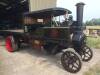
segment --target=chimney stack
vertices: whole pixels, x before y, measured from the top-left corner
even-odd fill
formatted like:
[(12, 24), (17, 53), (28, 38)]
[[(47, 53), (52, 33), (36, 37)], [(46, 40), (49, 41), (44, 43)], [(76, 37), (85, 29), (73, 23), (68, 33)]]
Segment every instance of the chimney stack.
[(84, 5), (86, 5), (82, 2), (76, 4), (77, 10), (77, 26), (81, 27), (83, 24), (83, 13)]

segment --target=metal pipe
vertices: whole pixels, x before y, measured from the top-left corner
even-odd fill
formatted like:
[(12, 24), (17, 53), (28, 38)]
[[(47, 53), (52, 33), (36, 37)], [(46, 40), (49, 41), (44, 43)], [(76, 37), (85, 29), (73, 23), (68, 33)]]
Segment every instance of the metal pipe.
[(83, 13), (84, 5), (86, 5), (82, 2), (76, 4), (77, 10), (77, 26), (81, 27), (83, 24)]

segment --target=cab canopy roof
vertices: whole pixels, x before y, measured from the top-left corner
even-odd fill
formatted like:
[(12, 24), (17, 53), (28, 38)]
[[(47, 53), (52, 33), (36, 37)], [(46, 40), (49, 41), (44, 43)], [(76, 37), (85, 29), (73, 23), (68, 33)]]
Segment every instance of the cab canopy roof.
[(73, 13), (69, 10), (64, 8), (60, 8), (56, 7), (58, 8), (50, 8), (37, 11), (32, 12), (28, 12), (24, 13), (24, 16), (32, 17), (37, 18), (45, 18), (53, 16), (58, 16), (66, 14), (66, 13), (70, 14)]

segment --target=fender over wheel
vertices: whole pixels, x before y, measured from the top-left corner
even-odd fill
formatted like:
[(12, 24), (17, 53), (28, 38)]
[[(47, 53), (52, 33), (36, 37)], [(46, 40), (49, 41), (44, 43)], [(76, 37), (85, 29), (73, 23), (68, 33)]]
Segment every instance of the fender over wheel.
[(68, 50), (64, 52), (61, 57), (61, 61), (62, 65), (66, 71), (67, 70), (69, 72), (74, 73), (78, 73), (76, 72), (80, 71), (82, 64), (82, 62), (79, 54), (74, 51)]
[(13, 52), (17, 50), (18, 50), (18, 43), (16, 42), (14, 37), (12, 36), (8, 36), (6, 39), (6, 48), (8, 52)]

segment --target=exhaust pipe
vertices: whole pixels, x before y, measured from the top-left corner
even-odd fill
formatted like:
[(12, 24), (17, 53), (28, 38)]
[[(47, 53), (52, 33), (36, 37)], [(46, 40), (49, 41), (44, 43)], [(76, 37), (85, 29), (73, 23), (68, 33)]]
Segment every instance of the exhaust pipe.
[(83, 13), (84, 5), (86, 5), (82, 2), (76, 4), (77, 10), (77, 26), (79, 27), (83, 26)]

